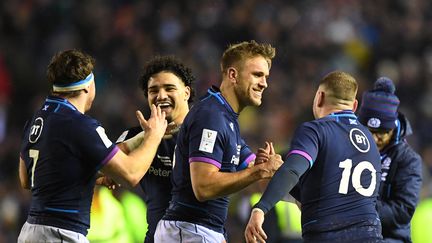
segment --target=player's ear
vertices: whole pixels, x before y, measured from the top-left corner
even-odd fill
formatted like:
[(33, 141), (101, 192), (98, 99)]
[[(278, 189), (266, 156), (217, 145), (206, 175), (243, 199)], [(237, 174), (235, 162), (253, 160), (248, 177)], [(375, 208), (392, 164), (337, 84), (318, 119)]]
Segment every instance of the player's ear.
[(188, 86), (186, 86), (185, 89), (185, 101), (188, 101), (190, 97), (191, 92), (191, 88)]
[(238, 76), (238, 72), (236, 68), (232, 67), (231, 67), (227, 69), (227, 73), (228, 77), (231, 81), (236, 82)]
[(353, 105), (353, 109), (352, 107), (353, 112), (357, 112), (356, 111), (358, 107), (358, 101), (359, 100), (355, 99)]
[(322, 107), (324, 105), (325, 99), (325, 95), (324, 91), (318, 91), (317, 96), (317, 104), (316, 102), (317, 107)]

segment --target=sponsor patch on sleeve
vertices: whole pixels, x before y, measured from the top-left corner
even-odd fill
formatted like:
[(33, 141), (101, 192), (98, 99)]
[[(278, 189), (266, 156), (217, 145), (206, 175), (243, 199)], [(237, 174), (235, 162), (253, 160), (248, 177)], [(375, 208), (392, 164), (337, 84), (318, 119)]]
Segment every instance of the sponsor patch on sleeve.
[(203, 129), (201, 140), (199, 148), (199, 151), (207, 152), (209, 153), (213, 153), (213, 151), (215, 143), (217, 136), (217, 131), (215, 131), (207, 129)]

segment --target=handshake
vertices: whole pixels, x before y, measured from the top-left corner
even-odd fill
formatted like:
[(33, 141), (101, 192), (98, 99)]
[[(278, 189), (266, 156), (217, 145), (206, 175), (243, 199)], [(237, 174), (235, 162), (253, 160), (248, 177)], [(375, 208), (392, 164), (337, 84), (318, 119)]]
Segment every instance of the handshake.
[(265, 142), (265, 147), (263, 148), (259, 148), (256, 154), (255, 163), (254, 161), (254, 166), (260, 166), (264, 170), (265, 178), (271, 178), (278, 168), (283, 164), (283, 159), (282, 161), (281, 155), (275, 153), (274, 147), (272, 142)]

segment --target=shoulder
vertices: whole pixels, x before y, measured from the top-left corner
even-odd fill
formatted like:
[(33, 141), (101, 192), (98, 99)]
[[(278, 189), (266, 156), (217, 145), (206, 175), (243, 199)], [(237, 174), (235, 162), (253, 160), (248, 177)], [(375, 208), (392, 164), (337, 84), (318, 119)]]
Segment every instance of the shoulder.
[(84, 137), (88, 138), (93, 137), (97, 135), (105, 134), (105, 130), (102, 125), (99, 121), (89, 116), (81, 114), (81, 115), (77, 114), (77, 115), (70, 116), (68, 120), (64, 121), (65, 127), (64, 129), (68, 129), (69, 134), (73, 137), (80, 140)]
[(79, 126), (83, 128), (86, 127), (95, 127), (100, 126), (100, 122), (90, 116), (76, 112), (74, 113), (73, 113), (68, 116), (63, 116), (66, 123), (68, 121), (74, 126)]
[(402, 163), (408, 165), (406, 166), (415, 167), (421, 167), (422, 165), (422, 159), (420, 155), (406, 142), (402, 142), (393, 147), (394, 148), (390, 151), (389, 151), (394, 158), (394, 159), (398, 161), (398, 165)]
[(184, 123), (191, 125), (192, 123), (195, 125), (205, 124), (212, 125), (219, 124), (223, 123), (228, 120), (228, 116), (227, 116), (226, 112), (217, 105), (212, 102), (201, 101), (190, 110), (186, 118)]
[(201, 112), (214, 112), (212, 113), (220, 112), (225, 110), (224, 106), (221, 102), (214, 98), (210, 96), (201, 100), (192, 106), (190, 112), (198, 111)]
[(291, 142), (291, 146), (300, 146), (302, 147), (311, 145), (315, 146), (313, 147), (318, 146), (320, 139), (320, 132), (318, 131), (318, 127), (315, 122), (305, 122), (301, 124), (297, 127), (297, 128)]
[(319, 122), (316, 120), (312, 121), (304, 122), (297, 127), (296, 132), (297, 135), (308, 134), (313, 134), (317, 135), (319, 134), (320, 126)]
[(95, 130), (100, 124), (99, 122), (91, 117), (75, 111), (74, 112), (62, 113), (52, 113), (47, 116), (35, 117), (35, 119), (42, 119), (43, 126), (49, 126), (53, 130), (60, 130), (64, 134), (70, 134), (75, 136), (87, 133), (91, 130)]

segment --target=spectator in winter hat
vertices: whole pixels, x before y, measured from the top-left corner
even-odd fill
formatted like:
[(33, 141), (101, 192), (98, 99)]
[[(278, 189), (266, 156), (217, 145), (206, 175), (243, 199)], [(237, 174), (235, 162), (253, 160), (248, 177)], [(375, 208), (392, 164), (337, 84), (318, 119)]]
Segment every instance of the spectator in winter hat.
[(377, 208), (381, 220), (382, 228), (382, 232), (385, 242), (411, 242), (410, 227), (410, 222), (418, 202), (422, 180), (421, 176), (422, 160), (420, 156), (415, 152), (407, 142), (405, 138), (413, 133), (410, 124), (403, 114), (397, 111), (400, 103), (399, 99), (395, 94), (396, 89), (394, 83), (388, 78), (382, 77), (375, 81), (373, 89), (364, 93), (358, 116), (361, 123), (369, 128), (380, 151), (382, 168), (382, 173)]

